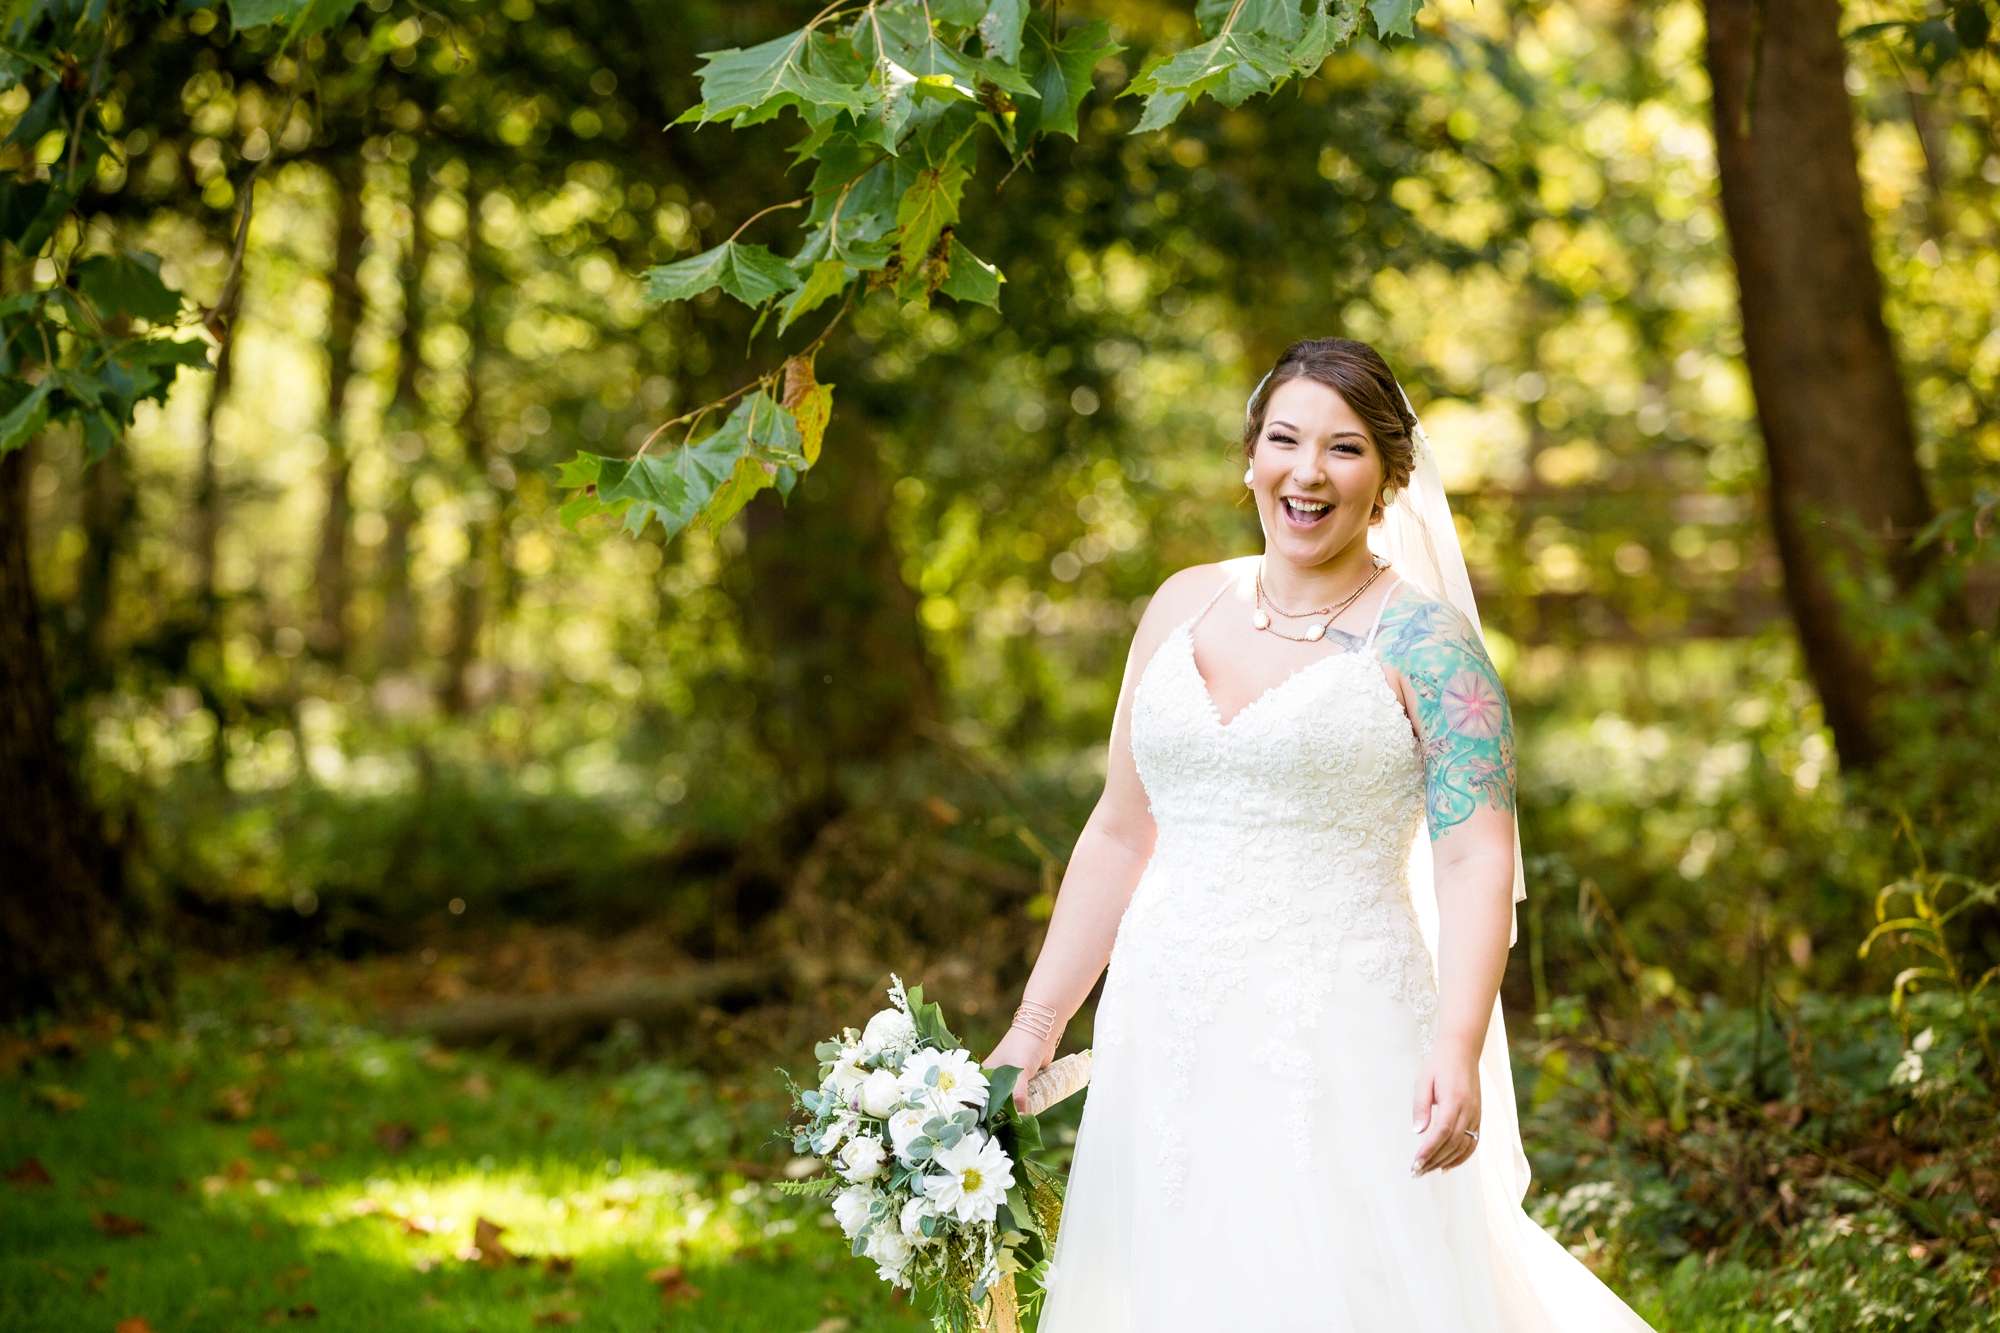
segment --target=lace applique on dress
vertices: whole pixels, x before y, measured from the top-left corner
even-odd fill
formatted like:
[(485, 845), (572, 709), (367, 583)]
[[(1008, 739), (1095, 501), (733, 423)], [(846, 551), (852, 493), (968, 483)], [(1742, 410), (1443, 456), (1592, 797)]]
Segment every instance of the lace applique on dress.
[[(1187, 1094), (1200, 1031), (1231, 998), (1262, 978), (1271, 1040), (1250, 1056), (1281, 1075), (1288, 1086), (1288, 1123), (1304, 1129), (1325, 1081), (1304, 1043), (1289, 1041), (1319, 1024), (1339, 966), (1348, 966), (1407, 1005), (1426, 1051), (1435, 1031), (1436, 998), (1431, 959), (1417, 925), (1407, 880), (1410, 845), (1423, 821), (1423, 773), (1417, 740), (1372, 651), (1373, 632), (1361, 649), (1322, 658), (1302, 668), (1223, 723), (1194, 661), (1192, 620), (1172, 632), (1149, 663), (1133, 700), (1132, 750), (1157, 825), (1155, 850), (1119, 930), (1112, 961), (1145, 967), (1163, 997), (1171, 1038), (1168, 1085), (1159, 1092), (1169, 1107)], [(1114, 977), (1107, 981), (1108, 1037), (1123, 1037)], [(1177, 1131), (1164, 1118), (1155, 1130), (1164, 1146)]]

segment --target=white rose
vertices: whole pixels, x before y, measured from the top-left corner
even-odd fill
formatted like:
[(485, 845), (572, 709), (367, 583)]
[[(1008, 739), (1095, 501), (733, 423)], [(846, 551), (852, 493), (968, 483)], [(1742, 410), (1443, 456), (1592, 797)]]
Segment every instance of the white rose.
[(831, 1093), (836, 1101), (844, 1105), (852, 1105), (853, 1099), (869, 1072), (860, 1066), (860, 1051), (851, 1047), (844, 1050), (823, 1082), (821, 1090)]
[(861, 1108), (868, 1116), (886, 1120), (902, 1105), (903, 1095), (897, 1074), (893, 1070), (879, 1069), (869, 1074), (860, 1087), (859, 1096)]
[(872, 1017), (863, 1032), (860, 1045), (866, 1059), (880, 1060), (885, 1054), (901, 1058), (916, 1048), (918, 1037), (914, 1024), (908, 1015), (899, 1010), (893, 1008), (883, 1010)]
[(911, 1198), (905, 1203), (899, 1219), (899, 1227), (902, 1234), (913, 1246), (921, 1246), (929, 1243), (934, 1238), (923, 1233), (922, 1226), (924, 1219), (938, 1215), (929, 1199), (920, 1194)]
[(912, 1256), (912, 1244), (895, 1228), (885, 1226), (876, 1229), (870, 1233), (864, 1249), (865, 1256), (878, 1264), (878, 1276), (897, 1285), (904, 1285), (904, 1271)]
[(874, 1200), (879, 1197), (879, 1192), (871, 1186), (857, 1184), (848, 1187), (835, 1195), (832, 1204), (833, 1213), (843, 1232), (850, 1240), (868, 1225)]
[(829, 1122), (813, 1145), (816, 1153), (827, 1156), (859, 1128), (859, 1117), (850, 1111), (838, 1114)]
[(912, 1164), (908, 1151), (911, 1142), (922, 1135), (922, 1126), (935, 1114), (926, 1107), (915, 1107), (897, 1111), (888, 1118), (887, 1129), (891, 1143), (898, 1158), (907, 1165)]
[(844, 1175), (850, 1182), (872, 1181), (883, 1173), (887, 1158), (887, 1152), (878, 1136), (857, 1135), (840, 1150), (837, 1159)]
[(948, 1051), (924, 1050), (916, 1053), (905, 1063), (901, 1077), (902, 1089), (914, 1100), (920, 1097), (938, 1113), (948, 1115), (962, 1107), (983, 1108), (987, 1100), (988, 1078), (965, 1050)]

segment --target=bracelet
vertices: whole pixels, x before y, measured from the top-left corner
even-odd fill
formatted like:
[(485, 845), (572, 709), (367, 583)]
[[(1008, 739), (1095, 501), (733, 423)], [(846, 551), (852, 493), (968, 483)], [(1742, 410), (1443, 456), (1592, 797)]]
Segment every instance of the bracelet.
[(1017, 1008), (1011, 1026), (1022, 1029), (1041, 1040), (1046, 1041), (1055, 1033), (1057, 1013), (1054, 1008), (1024, 999)]

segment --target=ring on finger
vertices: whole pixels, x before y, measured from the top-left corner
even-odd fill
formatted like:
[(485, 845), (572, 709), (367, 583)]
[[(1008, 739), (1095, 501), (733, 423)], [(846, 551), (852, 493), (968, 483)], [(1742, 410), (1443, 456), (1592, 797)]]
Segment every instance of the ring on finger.
[(1462, 1131), (1466, 1136), (1476, 1142), (1480, 1137), (1478, 1131), (1467, 1129)]

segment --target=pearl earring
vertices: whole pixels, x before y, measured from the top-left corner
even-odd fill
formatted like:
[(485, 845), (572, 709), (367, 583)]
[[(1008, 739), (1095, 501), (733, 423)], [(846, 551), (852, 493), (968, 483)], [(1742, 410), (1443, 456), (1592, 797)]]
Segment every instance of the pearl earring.
[(1243, 479), (1246, 487), (1254, 487), (1254, 465), (1250, 468), (1247, 468)]

